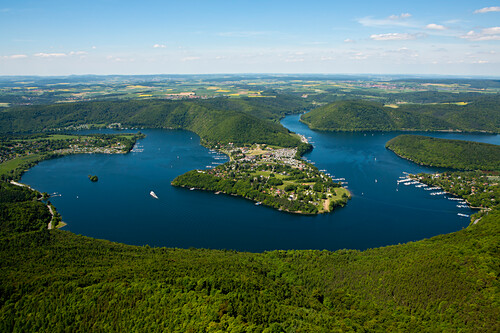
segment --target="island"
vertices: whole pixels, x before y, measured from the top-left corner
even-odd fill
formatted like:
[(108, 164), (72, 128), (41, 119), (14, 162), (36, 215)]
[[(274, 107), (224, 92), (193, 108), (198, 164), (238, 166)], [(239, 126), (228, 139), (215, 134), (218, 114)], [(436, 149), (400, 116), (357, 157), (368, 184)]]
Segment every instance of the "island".
[(343, 207), (351, 196), (348, 190), (342, 187), (342, 182), (336, 182), (328, 175), (300, 158), (297, 153), (297, 148), (291, 148), (271, 147), (267, 145), (255, 144), (248, 147), (236, 147), (232, 145), (223, 146), (219, 150), (230, 156), (231, 160), (223, 165), (219, 165), (212, 169), (190, 171), (177, 177), (172, 181), (172, 185), (195, 189), (199, 189), (240, 196), (255, 201), (257, 205), (261, 204), (291, 213), (308, 214), (315, 214), (331, 212), (335, 207)]
[(97, 182), (98, 180), (98, 176), (96, 175), (88, 175), (89, 180), (92, 182)]

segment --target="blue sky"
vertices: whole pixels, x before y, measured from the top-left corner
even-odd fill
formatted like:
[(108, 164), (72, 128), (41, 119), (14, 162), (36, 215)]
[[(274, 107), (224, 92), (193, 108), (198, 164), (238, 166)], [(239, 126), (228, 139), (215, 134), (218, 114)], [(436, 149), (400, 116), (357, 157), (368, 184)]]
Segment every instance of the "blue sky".
[(500, 1), (331, 1), (262, 1), (258, 0), (248, 1), (169, 1), (88, 0), (84, 1), (28, 0), (0, 0), (0, 75), (129, 74), (224, 73), (347, 73), (479, 75), (500, 76)]

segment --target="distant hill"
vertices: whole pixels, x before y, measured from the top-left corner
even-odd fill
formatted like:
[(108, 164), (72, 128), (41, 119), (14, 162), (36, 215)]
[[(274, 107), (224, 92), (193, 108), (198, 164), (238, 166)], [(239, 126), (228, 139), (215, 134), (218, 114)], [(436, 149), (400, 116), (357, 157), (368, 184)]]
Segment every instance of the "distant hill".
[(357, 101), (343, 101), (335, 102), (313, 110), (308, 113), (301, 116), (301, 120), (313, 129), (320, 130), (347, 131), (376, 130), (386, 130), (388, 131), (397, 129), (389, 113), (384, 109), (380, 103), (359, 100)]
[(408, 130), (435, 131), (446, 131), (451, 130), (472, 132), (479, 131), (500, 133), (500, 96), (494, 95), (476, 99), (469, 103), (425, 104), (403, 104), (396, 107), (388, 107), (376, 102), (356, 100), (335, 102), (315, 109), (301, 117), (301, 121), (307, 124), (311, 129), (330, 131), (368, 131), (372, 130), (381, 131)]
[(398, 155), (419, 164), (454, 169), (465, 170), (500, 171), (500, 146), (490, 144), (468, 141), (441, 139), (424, 136), (410, 135), (400, 135), (390, 140), (386, 143), (386, 147)]
[[(173, 101), (145, 100), (147, 101), (115, 101), (62, 104), (13, 108), (0, 113), (0, 134), (15, 133), (38, 132), (86, 124), (103, 125), (118, 123), (125, 127), (170, 128), (191, 130), (196, 133), (207, 143), (263, 143), (277, 145), (285, 147), (298, 146), (301, 142), (296, 138), (291, 136), (288, 130), (278, 123), (255, 117), (251, 114), (260, 110), (258, 103), (232, 102), (221, 100), (218, 105), (216, 100), (208, 102)], [(275, 106), (273, 110), (280, 113), (284, 109)]]

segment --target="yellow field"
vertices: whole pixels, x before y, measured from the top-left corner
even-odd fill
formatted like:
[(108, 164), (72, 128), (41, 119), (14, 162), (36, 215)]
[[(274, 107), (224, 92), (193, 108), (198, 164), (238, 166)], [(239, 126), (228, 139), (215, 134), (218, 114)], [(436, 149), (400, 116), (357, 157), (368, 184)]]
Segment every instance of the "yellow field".
[(130, 85), (125, 88), (130, 89), (139, 89), (150, 88), (150, 87), (138, 85)]
[(426, 84), (422, 84), (422, 86), (428, 86), (445, 87), (449, 88), (453, 87), (457, 87), (459, 85), (455, 84), (446, 84), (430, 83), (424, 83)]

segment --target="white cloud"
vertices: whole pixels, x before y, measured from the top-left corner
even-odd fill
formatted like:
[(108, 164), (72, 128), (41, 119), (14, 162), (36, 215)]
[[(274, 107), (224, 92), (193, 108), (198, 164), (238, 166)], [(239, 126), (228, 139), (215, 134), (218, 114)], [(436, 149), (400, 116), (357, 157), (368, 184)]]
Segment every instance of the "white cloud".
[(460, 36), (460, 38), (467, 39), (473, 41), (483, 41), (500, 40), (500, 27), (492, 27), (490, 28), (486, 28), (481, 30), (481, 32), (476, 32), (472, 30), (467, 33), (467, 34)]
[(493, 12), (500, 12), (500, 7), (484, 7), (484, 8), (474, 11), (474, 14), (484, 13)]
[(358, 23), (363, 24), (361, 25), (371, 27), (384, 26), (404, 26), (409, 27), (414, 25), (406, 19), (411, 17), (412, 15), (408, 13), (404, 13), (399, 15), (392, 15), (386, 18), (382, 19), (376, 19), (372, 17), (366, 17), (358, 19)]
[(345, 39), (344, 42), (347, 43), (355, 43), (355, 41), (351, 39), (347, 38), (349, 39)]
[(92, 46), (92, 49), (96, 49), (97, 47), (96, 46)]
[(87, 52), (83, 51), (72, 51), (67, 55), (84, 55), (88, 54)]
[(154, 43), (153, 48), (166, 48), (166, 45), (162, 44), (155, 44)]
[(409, 40), (414, 40), (422, 36), (423, 36), (423, 34), (419, 34), (399, 33), (387, 33), (385, 34), (374, 34), (369, 37), (373, 40), (380, 41), (390, 41)]
[(500, 27), (493, 27), (489, 28), (486, 28), (482, 30), (482, 33), (488, 35), (496, 35), (500, 34)]
[(352, 54), (350, 58), (356, 60), (364, 60), (368, 58), (368, 54), (366, 54), (362, 52), (354, 52), (356, 53)]
[(33, 55), (37, 57), (48, 58), (52, 58), (63, 57), (68, 56), (64, 53), (37, 53)]
[(5, 56), (2, 58), (9, 59), (21, 59), (26, 58), (29, 56), (22, 54), (17, 54), (15, 55)]
[(446, 30), (447, 28), (445, 26), (437, 24), (432, 23), (425, 26), (427, 27), (424, 28), (431, 30)]
[(392, 15), (388, 17), (391, 20), (396, 20), (405, 19), (411, 17), (412, 15), (408, 13), (403, 13), (399, 15)]

